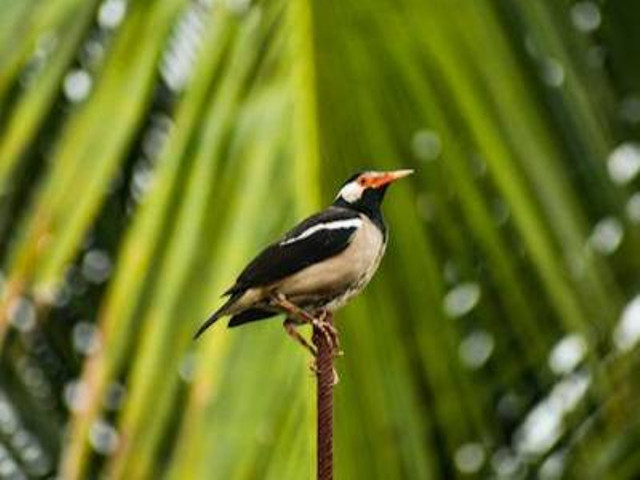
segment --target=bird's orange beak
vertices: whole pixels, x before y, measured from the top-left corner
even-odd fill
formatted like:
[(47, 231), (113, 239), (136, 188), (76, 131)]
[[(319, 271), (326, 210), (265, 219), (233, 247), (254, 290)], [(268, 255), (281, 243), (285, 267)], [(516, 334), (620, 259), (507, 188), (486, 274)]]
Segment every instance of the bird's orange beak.
[(410, 175), (414, 173), (414, 170), (410, 169), (404, 169), (402, 170), (398, 170), (386, 172), (375, 172), (377, 174), (366, 177), (365, 180), (367, 186), (373, 188), (379, 188), (385, 185), (387, 185), (399, 179)]

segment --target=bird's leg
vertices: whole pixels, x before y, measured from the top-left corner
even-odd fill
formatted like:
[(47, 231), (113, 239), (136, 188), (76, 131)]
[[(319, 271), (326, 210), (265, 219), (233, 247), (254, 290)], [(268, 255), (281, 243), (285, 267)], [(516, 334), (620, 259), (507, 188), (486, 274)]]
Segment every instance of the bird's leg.
[(271, 297), (271, 301), (274, 305), (278, 306), (291, 315), (298, 318), (305, 323), (310, 324), (320, 330), (333, 350), (336, 350), (335, 339), (337, 339), (337, 332), (333, 326), (330, 326), (331, 330), (327, 327), (328, 323), (325, 321), (326, 315), (326, 311), (323, 311), (321, 319), (316, 318), (287, 299), (283, 293), (276, 293)]
[[(317, 363), (318, 356), (318, 352), (317, 348), (311, 345), (296, 329), (296, 325), (292, 317), (296, 317), (305, 323), (311, 324), (316, 331), (323, 336), (328, 345), (331, 349), (331, 353), (333, 357), (341, 355), (338, 333), (337, 330), (327, 318), (332, 314), (326, 310), (321, 310), (319, 318), (313, 316), (290, 301), (282, 293), (277, 293), (272, 296), (270, 302), (275, 306), (279, 307), (290, 315), (285, 320), (283, 325), (288, 334), (304, 347), (311, 352), (314, 358), (310, 368), (317, 375), (319, 371)], [(333, 383), (334, 387), (340, 381), (336, 369), (333, 367)]]
[(309, 343), (296, 329), (296, 323), (289, 316), (283, 321), (283, 326), (285, 330), (294, 340), (300, 344), (310, 352), (314, 357), (317, 356), (317, 352), (316, 348)]
[(287, 313), (295, 317), (305, 323), (312, 324), (317, 321), (313, 316), (287, 299), (285, 295), (281, 293), (275, 293), (271, 298), (271, 302), (272, 304), (281, 308)]

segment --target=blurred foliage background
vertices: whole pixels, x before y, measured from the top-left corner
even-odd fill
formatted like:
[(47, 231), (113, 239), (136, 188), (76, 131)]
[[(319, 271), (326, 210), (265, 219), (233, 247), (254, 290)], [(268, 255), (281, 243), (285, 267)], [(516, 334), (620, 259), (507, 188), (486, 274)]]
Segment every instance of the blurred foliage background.
[(558, 478), (627, 479), (640, 477), (640, 377), (636, 374), (640, 333), (640, 28), (640, 5), (634, 0), (429, 0), (313, 2), (306, 0), (0, 0), (0, 253), (2, 257), (2, 294), (0, 302), (0, 479), (303, 479), (314, 477), (314, 388), (306, 354), (285, 336), (278, 320), (229, 331), (219, 324), (198, 343), (190, 341), (195, 328), (218, 303), (218, 297), (256, 250), (304, 215), (329, 203), (343, 179), (359, 169), (416, 168), (417, 174), (393, 188), (384, 205), (392, 239), (380, 272), (365, 294), (338, 315), (346, 355), (337, 364), (342, 379), (336, 391), (336, 477), (342, 479)]

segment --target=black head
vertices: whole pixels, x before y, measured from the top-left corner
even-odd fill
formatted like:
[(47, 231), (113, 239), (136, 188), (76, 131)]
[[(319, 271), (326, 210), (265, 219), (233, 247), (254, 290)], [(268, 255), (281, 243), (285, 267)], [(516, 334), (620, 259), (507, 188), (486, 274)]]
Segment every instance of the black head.
[(380, 206), (389, 185), (396, 180), (412, 174), (414, 170), (398, 170), (386, 172), (372, 171), (361, 172), (353, 175), (344, 183), (333, 204), (357, 210), (368, 215), (373, 218), (380, 216)]

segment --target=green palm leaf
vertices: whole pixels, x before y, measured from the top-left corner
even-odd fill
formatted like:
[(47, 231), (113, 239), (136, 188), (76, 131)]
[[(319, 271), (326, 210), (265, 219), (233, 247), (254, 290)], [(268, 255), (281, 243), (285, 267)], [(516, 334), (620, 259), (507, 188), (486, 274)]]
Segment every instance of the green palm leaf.
[(4, 278), (0, 308), (0, 476), (44, 478), (300, 479), (314, 477), (314, 388), (304, 352), (287, 340), (276, 320), (231, 331), (216, 326), (198, 343), (191, 336), (251, 255), (296, 220), (330, 202), (338, 185), (348, 174), (365, 169), (415, 168), (413, 180), (393, 188), (384, 207), (392, 238), (382, 269), (366, 293), (337, 316), (346, 356), (337, 362), (342, 380), (336, 390), (336, 478), (633, 478), (638, 475), (635, 367), (637, 360), (640, 194), (636, 192), (640, 158), (636, 25), (640, 10), (633, 2), (387, 1), (366, 2), (133, 0), (22, 2), (5, 0), (0, 5), (0, 238)]

